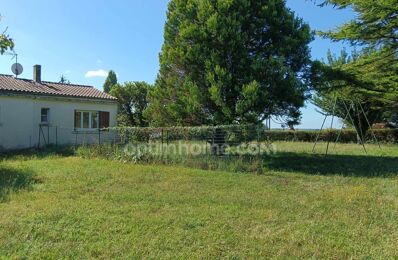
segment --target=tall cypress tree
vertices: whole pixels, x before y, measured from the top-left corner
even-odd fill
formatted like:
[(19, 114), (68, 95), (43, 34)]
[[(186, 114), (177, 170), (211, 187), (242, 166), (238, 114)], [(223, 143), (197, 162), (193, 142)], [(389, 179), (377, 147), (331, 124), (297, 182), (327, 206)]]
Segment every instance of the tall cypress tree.
[(300, 116), (299, 109), (304, 104), (306, 88), (305, 79), (310, 59), (308, 44), (312, 41), (313, 37), (308, 25), (294, 15), (292, 11), (286, 7), (284, 0), (170, 0), (164, 34), (164, 42), (160, 56), (160, 70), (155, 88), (150, 95), (150, 106), (147, 112), (154, 125), (191, 125), (214, 124), (251, 123), (261, 122), (270, 115), (286, 116), (296, 120)]
[(117, 78), (117, 77), (116, 73), (112, 70), (110, 70), (103, 86), (103, 89), (105, 93), (110, 93), (112, 87), (118, 83)]

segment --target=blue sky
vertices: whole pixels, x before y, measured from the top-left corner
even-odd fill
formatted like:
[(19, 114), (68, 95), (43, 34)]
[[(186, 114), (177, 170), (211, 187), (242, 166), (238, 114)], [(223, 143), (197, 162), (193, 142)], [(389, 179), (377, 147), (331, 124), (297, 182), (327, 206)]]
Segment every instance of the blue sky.
[[(158, 57), (163, 40), (163, 29), (166, 18), (167, 0), (148, 0), (142, 1), (120, 0), (110, 1), (102, 0), (70, 1), (26, 0), (2, 0), (0, 12), (2, 16), (1, 30), (8, 26), (8, 32), (16, 42), (16, 49), (19, 61), (25, 68), (21, 78), (31, 78), (33, 64), (42, 64), (42, 80), (53, 81), (59, 81), (60, 76), (64, 75), (73, 83), (92, 85), (100, 89), (104, 81), (103, 73), (111, 69), (117, 72), (120, 82), (129, 81), (145, 81), (153, 83), (158, 72), (159, 64)], [(288, 0), (287, 5), (308, 23), (315, 30), (324, 30), (331, 29), (354, 17), (353, 13), (347, 10), (336, 10), (330, 7), (324, 8), (319, 8), (309, 1), (301, 0)], [(328, 49), (338, 53), (344, 45), (317, 38), (311, 45), (312, 57), (319, 59), (324, 58)], [(319, 128), (323, 117), (317, 113), (311, 104), (302, 110), (304, 115), (301, 128)], [(0, 56), (0, 74), (11, 74), (10, 69), (13, 62), (10, 56)]]

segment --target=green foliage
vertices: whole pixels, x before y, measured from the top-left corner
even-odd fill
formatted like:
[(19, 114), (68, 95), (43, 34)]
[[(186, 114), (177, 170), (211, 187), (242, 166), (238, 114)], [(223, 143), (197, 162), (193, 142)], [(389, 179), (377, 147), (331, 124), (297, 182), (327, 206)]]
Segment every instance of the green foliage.
[[(126, 153), (123, 148), (113, 145), (103, 145), (99, 146), (96, 145), (92, 146), (83, 146), (78, 148), (76, 152), (77, 156), (87, 159), (103, 158), (103, 159), (119, 161), (125, 163), (153, 165), (180, 165), (188, 167), (206, 170), (220, 170), (232, 172), (249, 173), (254, 173), (259, 174), (264, 172), (262, 161), (261, 157), (252, 155), (231, 156), (222, 158), (208, 154), (198, 155), (195, 156), (183, 154), (177, 154), (170, 152), (165, 149), (162, 153), (155, 153), (143, 147), (138, 147), (132, 152)], [(195, 143), (191, 143), (192, 146)]]
[(111, 94), (118, 99), (119, 107), (118, 121), (118, 125), (123, 126), (136, 126), (143, 127), (148, 126), (148, 122), (145, 117), (144, 113), (147, 108), (148, 104), (147, 97), (152, 86), (145, 82), (126, 82), (124, 85), (117, 84), (112, 87)]
[(258, 136), (263, 130), (262, 126), (248, 125), (222, 125), (214, 127), (212, 126), (190, 127), (148, 127), (144, 128), (140, 127), (124, 127), (110, 128), (110, 130), (117, 132), (119, 137), (126, 142), (130, 141), (131, 142), (146, 142), (150, 140), (155, 141), (165, 141), (187, 140), (192, 141), (197, 140), (206, 142), (213, 138), (214, 135), (217, 130), (221, 130), (227, 138), (226, 142), (244, 142), (257, 140)]
[[(390, 110), (394, 103), (386, 100), (383, 90), (390, 90), (385, 84), (377, 83), (377, 79), (381, 80), (386, 74), (375, 75), (371, 74), (364, 68), (363, 61), (373, 55), (375, 52), (360, 53), (354, 52), (351, 57), (344, 49), (339, 57), (333, 56), (329, 50), (328, 57), (328, 64), (323, 64), (323, 73), (324, 81), (316, 86), (317, 91), (313, 98), (314, 103), (324, 111), (327, 115), (334, 115), (344, 120), (344, 124), (355, 127), (358, 133), (360, 138), (367, 133), (370, 126), (382, 120), (383, 113)], [(373, 78), (368, 77), (373, 76)]]
[[(319, 134), (319, 141), (324, 142), (330, 141), (334, 143), (339, 135), (339, 143), (357, 143), (357, 131), (350, 129), (346, 129), (340, 132), (340, 130), (334, 130), (328, 129), (321, 132), (313, 130), (284, 131), (278, 130), (267, 131), (262, 133), (260, 140), (268, 140), (273, 142), (280, 141), (314, 142)], [(373, 131), (376, 136), (377, 140), (381, 143), (394, 144), (398, 143), (398, 130), (394, 129), (377, 129)], [(370, 143), (374, 143), (374, 137), (369, 131), (364, 137), (366, 142)]]
[[(335, 41), (349, 41), (353, 45), (364, 47), (360, 53), (355, 53), (351, 58), (344, 51), (339, 58), (333, 57), (330, 53), (328, 65), (318, 62), (314, 62), (312, 82), (317, 91), (315, 103), (328, 114), (334, 114), (341, 118), (346, 119), (346, 123), (355, 127), (360, 135), (364, 135), (369, 127), (368, 120), (371, 124), (382, 121), (393, 124), (394, 117), (398, 111), (398, 60), (397, 56), (398, 40), (397, 32), (398, 24), (398, 9), (396, 0), (371, 1), (365, 0), (325, 0), (322, 5), (331, 4), (340, 8), (352, 8), (357, 14), (356, 18), (333, 31), (319, 33)], [(336, 111), (333, 108), (336, 98), (338, 99)], [(346, 117), (348, 110), (351, 116)]]
[(174, 125), (187, 126), (217, 124), (250, 123), (257, 123), (272, 115), (294, 116), (296, 120), (301, 116), (297, 112), (304, 104), (306, 87), (304, 80), (307, 75), (307, 66), (310, 62), (308, 45), (312, 38), (310, 27), (285, 6), (284, 0), (234, 0), (228, 1), (196, 0), (172, 0), (169, 4), (162, 51), (160, 57), (160, 71), (155, 88), (150, 94), (150, 106), (148, 114), (154, 126), (169, 126)]
[[(357, 132), (352, 129), (345, 129), (341, 131), (334, 129), (328, 129), (321, 132), (317, 130), (295, 130), (297, 131), (276, 130), (268, 131), (270, 130), (257, 129), (253, 126), (223, 126), (219, 127), (225, 132), (227, 144), (234, 145), (248, 142), (259, 141), (263, 142), (270, 141), (289, 141), (314, 142), (319, 133), (319, 141), (330, 141), (334, 142), (340, 133), (339, 143), (357, 143)], [(135, 143), (140, 142), (162, 142), (171, 142), (180, 140), (185, 141), (200, 141), (207, 142), (213, 135), (216, 128), (212, 127), (183, 127), (161, 128), (141, 128), (121, 127), (112, 129), (117, 131), (121, 139), (126, 143), (131, 142)], [(398, 129), (372, 129), (373, 133), (375, 134), (378, 141), (382, 143), (398, 143)], [(366, 142), (370, 143), (374, 142), (374, 137), (369, 130), (364, 137)]]
[(397, 34), (398, 22), (398, 9), (396, 0), (371, 1), (365, 0), (329, 0), (322, 3), (325, 4), (331, 4), (341, 8), (352, 8), (357, 15), (355, 19), (341, 26), (337, 30), (320, 33), (322, 36), (327, 37), (335, 41), (349, 41), (354, 45), (364, 47), (362, 54), (345, 64), (329, 68), (328, 76), (329, 80), (334, 81), (341, 80), (349, 83), (354, 92), (364, 94), (373, 107), (378, 107), (382, 102), (382, 106), (389, 112), (397, 111), (398, 95), (398, 38)]
[(12, 50), (14, 47), (14, 43), (12, 39), (7, 35), (3, 34), (1, 34), (0, 37), (0, 54), (4, 54), (4, 52), (8, 50)]
[(397, 51), (398, 45), (398, 37), (397, 33), (398, 23), (398, 15), (397, 0), (382, 0), (378, 1), (360, 0), (327, 0), (322, 4), (331, 4), (341, 8), (350, 8), (358, 14), (355, 19), (341, 26), (337, 30), (321, 33), (322, 35), (336, 41), (347, 40), (356, 45), (365, 45), (373, 47), (378, 47), (382, 46), (385, 48)]
[(116, 74), (113, 70), (110, 70), (106, 79), (103, 86), (103, 91), (106, 93), (111, 93), (109, 92), (113, 89), (111, 88), (118, 83), (117, 79), (117, 75)]
[(26, 169), (16, 169), (5, 167), (0, 164), (0, 203), (7, 201), (9, 194), (17, 192), (21, 190), (28, 189), (34, 184), (38, 182), (35, 175), (30, 170)]
[[(6, 29), (4, 32), (0, 34), (0, 54), (4, 54), (5, 51), (9, 50), (13, 50), (13, 49), (15, 45), (12, 39), (6, 33)], [(0, 22), (1, 20), (1, 14), (0, 16)]]

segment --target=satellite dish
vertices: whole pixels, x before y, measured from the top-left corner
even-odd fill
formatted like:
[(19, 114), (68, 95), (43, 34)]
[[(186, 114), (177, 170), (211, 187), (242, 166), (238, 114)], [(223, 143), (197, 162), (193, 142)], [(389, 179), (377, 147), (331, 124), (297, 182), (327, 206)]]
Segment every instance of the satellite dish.
[(12, 65), (11, 69), (13, 73), (17, 76), (21, 75), (23, 71), (23, 68), (21, 64), (17, 63), (16, 63)]

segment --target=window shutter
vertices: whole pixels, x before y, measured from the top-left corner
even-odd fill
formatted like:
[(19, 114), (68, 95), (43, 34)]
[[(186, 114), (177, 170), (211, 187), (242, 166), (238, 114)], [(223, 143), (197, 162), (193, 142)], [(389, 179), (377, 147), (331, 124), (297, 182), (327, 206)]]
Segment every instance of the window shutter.
[(109, 128), (110, 124), (110, 113), (108, 112), (101, 111), (99, 112), (100, 118), (100, 123), (99, 128), (101, 129), (105, 128)]

